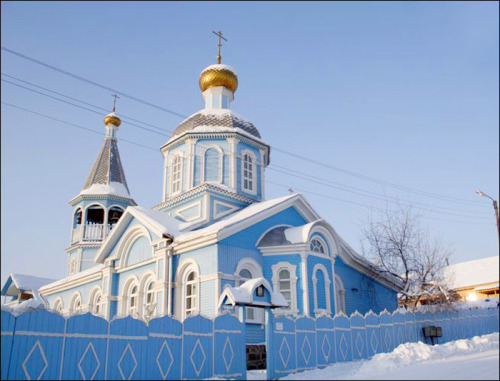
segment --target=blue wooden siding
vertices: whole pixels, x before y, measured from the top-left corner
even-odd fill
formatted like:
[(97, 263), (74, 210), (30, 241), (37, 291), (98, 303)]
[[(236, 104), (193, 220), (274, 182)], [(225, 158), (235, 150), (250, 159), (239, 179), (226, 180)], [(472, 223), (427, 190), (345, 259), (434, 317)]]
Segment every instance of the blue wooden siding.
[(364, 314), (371, 310), (379, 314), (383, 309), (394, 310), (397, 306), (397, 296), (396, 292), (388, 288), (376, 281), (362, 274), (343, 263), (339, 256), (335, 262), (335, 272), (342, 280), (345, 290), (345, 299), (346, 313), (350, 314), (357, 310), (359, 312)]
[(265, 344), (265, 326), (260, 324), (246, 324), (245, 327), (245, 339), (247, 344)]

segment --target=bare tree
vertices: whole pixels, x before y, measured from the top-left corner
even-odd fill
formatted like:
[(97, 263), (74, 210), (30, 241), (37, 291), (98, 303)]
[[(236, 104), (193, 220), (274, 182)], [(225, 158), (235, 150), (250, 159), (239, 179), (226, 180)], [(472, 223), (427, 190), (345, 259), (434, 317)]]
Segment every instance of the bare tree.
[(374, 221), (372, 216), (363, 231), (362, 248), (363, 254), (377, 266), (381, 273), (388, 273), (402, 282), (403, 288), (399, 293), (399, 303), (414, 309), (422, 298), (448, 304), (454, 299), (449, 291), (450, 279), (446, 279), (443, 270), (447, 265), (448, 259), (452, 253), (451, 249), (444, 247), (438, 239), (432, 237), (422, 228), (419, 216), (412, 213), (411, 207), (405, 208), (401, 207), (392, 211), (387, 208), (379, 221)]

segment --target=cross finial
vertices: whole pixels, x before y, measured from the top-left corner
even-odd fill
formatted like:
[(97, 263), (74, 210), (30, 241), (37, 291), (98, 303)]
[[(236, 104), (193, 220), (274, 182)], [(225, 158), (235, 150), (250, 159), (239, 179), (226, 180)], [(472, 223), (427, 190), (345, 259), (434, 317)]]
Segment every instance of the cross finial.
[(113, 105), (113, 109), (112, 112), (115, 112), (116, 108), (116, 100), (120, 98), (116, 93), (111, 95), (113, 96), (111, 97), (114, 97)]
[(212, 31), (214, 34), (218, 36), (218, 50), (217, 63), (220, 64), (221, 62), (221, 48), (222, 44), (221, 41), (222, 39), (226, 41), (229, 41), (221, 34), (223, 33), (219, 30), (218, 32)]
[(290, 194), (291, 194), (295, 193), (293, 189), (291, 188), (288, 189), (288, 190)]

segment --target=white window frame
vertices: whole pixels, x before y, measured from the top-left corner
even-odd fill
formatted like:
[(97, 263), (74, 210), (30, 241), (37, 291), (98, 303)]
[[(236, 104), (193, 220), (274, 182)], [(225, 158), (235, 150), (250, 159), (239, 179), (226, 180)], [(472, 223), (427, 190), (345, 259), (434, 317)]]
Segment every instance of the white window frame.
[[(173, 196), (182, 192), (183, 182), (184, 161), (184, 157), (181, 153), (177, 153), (172, 157), (171, 164), (170, 169), (171, 167), (170, 186), (170, 196)], [(177, 172), (175, 171), (176, 165), (176, 160), (180, 160), (179, 170), (179, 175), (178, 179), (173, 180)], [(176, 188), (177, 182), (179, 186), (177, 190)]]
[(285, 308), (280, 308), (276, 310), (277, 313), (298, 315), (297, 304), (297, 283), (296, 266), (288, 262), (280, 262), (272, 266), (272, 272), (273, 274), (272, 279), (274, 291), (280, 292), (279, 283), (279, 273), (283, 270), (288, 270), (290, 274), (291, 294), (291, 298), (290, 305)]
[(81, 295), (79, 292), (74, 294), (71, 300), (70, 307), (70, 314), (77, 314), (81, 312), (82, 310), (81, 302), (82, 298), (81, 299)]
[[(150, 305), (155, 305), (157, 302), (157, 293), (155, 287), (156, 283), (154, 279), (151, 277), (145, 282), (142, 294), (143, 295), (142, 306), (142, 316), (144, 317), (148, 317), (150, 318), (155, 315), (154, 309), (152, 313), (151, 312), (151, 316), (149, 316), (148, 307)], [(148, 303), (148, 296), (152, 294), (152, 299), (151, 303)], [(151, 285), (152, 287), (153, 288), (149, 289)]]
[[(328, 246), (325, 240), (321, 237), (317, 235), (313, 235), (315, 236), (312, 236), (309, 242), (309, 246), (308, 249), (310, 253), (313, 253), (317, 255), (322, 255), (329, 256), (329, 251)], [(323, 249), (323, 253), (314, 250), (313, 251), (311, 247), (314, 241), (317, 241), (321, 245)]]
[[(196, 269), (189, 267), (185, 272), (183, 277), (182, 288), (182, 310), (183, 320), (189, 316), (193, 316), (199, 313), (199, 304), (200, 288), (199, 275)], [(190, 312), (188, 315), (187, 304), (187, 290), (189, 285), (195, 286), (195, 293), (189, 296), (192, 300)], [(191, 273), (194, 273), (194, 279), (188, 282), (188, 278)], [(194, 298), (194, 304), (193, 302)]]
[[(223, 181), (224, 154), (220, 146), (215, 145), (211, 145), (206, 147), (202, 154), (201, 176), (200, 176), (202, 184), (207, 182), (212, 183), (222, 183)], [(214, 180), (206, 180), (206, 154), (209, 149), (215, 149), (219, 155), (218, 160), (219, 164), (217, 174), (218, 172), (218, 179)]]
[[(136, 316), (140, 315), (139, 306), (139, 285), (135, 282), (134, 282), (129, 285), (128, 289), (127, 298), (126, 310), (130, 316)], [(132, 307), (132, 299), (133, 301), (135, 297), (134, 307), (133, 305)], [(135, 293), (133, 293), (133, 288), (137, 289)]]
[[(258, 191), (257, 174), (257, 157), (254, 152), (248, 149), (241, 150), (241, 189), (245, 192), (253, 195), (257, 195)], [(245, 162), (246, 164), (245, 157), (247, 155), (250, 157), (252, 161), (253, 168), (251, 172), (251, 177), (245, 177)], [(248, 189), (248, 187), (245, 187), (245, 179), (246, 179), (252, 182), (252, 189)]]
[(61, 298), (58, 298), (55, 302), (52, 309), (60, 314), (64, 313), (63, 312), (63, 302)]
[(345, 289), (342, 281), (338, 275), (335, 275), (335, 314), (339, 314), (341, 312), (345, 314), (346, 314), (345, 301)]
[[(314, 311), (315, 315), (320, 315), (326, 312), (331, 314), (331, 308), (330, 285), (331, 283), (328, 272), (325, 266), (321, 264), (316, 264), (313, 269), (313, 275), (312, 279), (313, 283), (314, 301)], [(317, 281), (318, 283), (317, 274), (318, 270), (319, 271), (323, 272), (324, 280), (325, 294), (326, 302), (325, 300), (326, 309), (318, 309), (318, 302)]]

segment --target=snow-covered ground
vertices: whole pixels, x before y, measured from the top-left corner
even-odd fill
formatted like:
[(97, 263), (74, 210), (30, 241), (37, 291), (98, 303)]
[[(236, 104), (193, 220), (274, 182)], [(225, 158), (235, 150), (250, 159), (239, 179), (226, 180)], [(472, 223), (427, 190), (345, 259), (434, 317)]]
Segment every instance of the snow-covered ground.
[[(288, 375), (281, 379), (288, 380), (348, 380), (356, 380), (360, 379), (369, 380), (488, 380), (499, 380), (499, 333), (494, 333), (467, 339), (459, 340), (440, 345), (433, 346), (424, 344), (422, 342), (401, 344), (393, 352), (379, 354), (368, 360), (335, 364), (322, 369), (317, 369)], [(249, 371), (246, 376), (250, 380), (266, 379), (265, 371)]]

